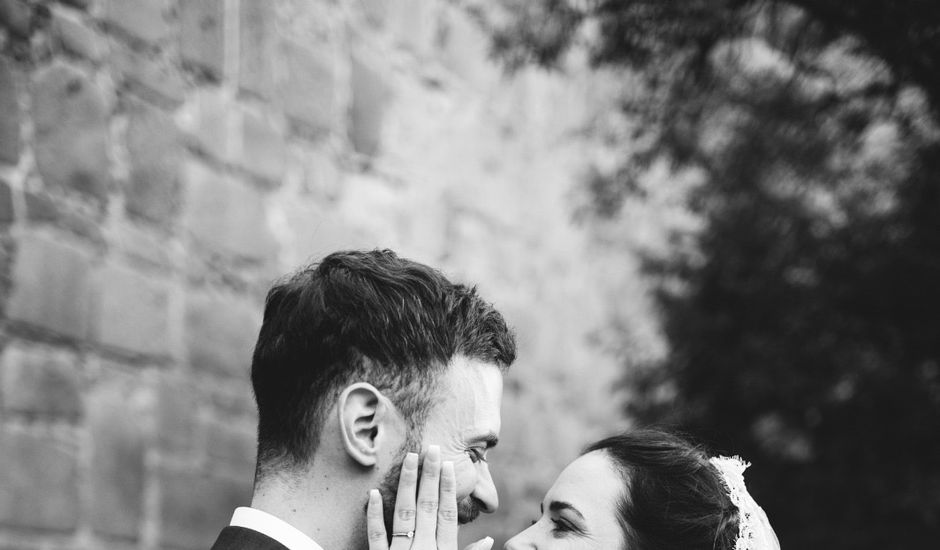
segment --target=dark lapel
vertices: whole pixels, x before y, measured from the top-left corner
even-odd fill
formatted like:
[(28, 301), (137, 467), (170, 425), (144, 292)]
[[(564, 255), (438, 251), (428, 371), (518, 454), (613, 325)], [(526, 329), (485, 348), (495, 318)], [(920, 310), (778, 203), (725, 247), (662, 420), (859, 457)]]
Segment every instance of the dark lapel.
[(248, 528), (228, 526), (223, 529), (211, 550), (288, 550), (285, 546), (270, 537)]

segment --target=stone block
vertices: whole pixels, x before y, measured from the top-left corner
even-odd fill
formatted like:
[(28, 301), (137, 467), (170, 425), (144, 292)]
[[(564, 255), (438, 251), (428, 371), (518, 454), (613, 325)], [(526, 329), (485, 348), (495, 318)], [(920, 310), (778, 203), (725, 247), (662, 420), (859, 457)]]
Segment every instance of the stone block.
[(394, 35), (397, 41), (415, 53), (422, 56), (430, 54), (433, 50), (438, 28), (436, 23), (439, 5), (421, 0), (391, 0), (388, 4), (387, 27)]
[(269, 182), (280, 183), (284, 175), (287, 156), (286, 145), (280, 131), (270, 118), (259, 115), (249, 111), (244, 111), (241, 121), (241, 152), (236, 158), (236, 162), (247, 171)]
[(202, 90), (194, 95), (181, 112), (179, 116), (180, 125), (195, 148), (221, 162), (238, 166), (270, 183), (279, 183), (283, 176), (286, 159), (286, 144), (281, 130), (272, 118), (251, 110), (237, 107), (226, 93), (216, 90)]
[(295, 123), (316, 132), (328, 132), (334, 129), (338, 120), (334, 61), (331, 56), (322, 52), (285, 39), (281, 46), (281, 57), (285, 65), (285, 79), (278, 83), (278, 95), (285, 114)]
[(157, 427), (157, 445), (162, 452), (178, 455), (190, 455), (195, 451), (197, 435), (198, 410), (196, 396), (191, 383), (184, 380), (174, 379), (161, 379), (157, 386), (156, 417)]
[(170, 547), (185, 550), (197, 550), (210, 547), (221, 529), (228, 524), (233, 508), (250, 504), (252, 479), (238, 480), (209, 477), (205, 475), (187, 472), (161, 471), (159, 475), (159, 482), (162, 490), (160, 508), (162, 528), (159, 543), (163, 547)]
[(129, 220), (124, 220), (109, 227), (109, 242), (113, 250), (118, 250), (126, 256), (160, 270), (165, 271), (173, 266), (178, 256), (174, 247), (168, 247), (165, 235), (154, 231), (150, 227), (137, 224)]
[(105, 242), (102, 230), (102, 220), (96, 216), (90, 216), (85, 212), (70, 208), (67, 204), (57, 204), (53, 198), (45, 193), (27, 191), (24, 193), (26, 208), (26, 217), (30, 222), (45, 223), (55, 223), (64, 229), (81, 236), (97, 245), (104, 246)]
[(187, 298), (185, 331), (189, 362), (195, 369), (247, 379), (251, 360), (252, 351), (258, 335), (262, 312), (247, 301), (226, 296), (191, 293)]
[(6, 57), (0, 59), (0, 162), (14, 165), (18, 163), (21, 149), (20, 132), (20, 110), (15, 76)]
[(234, 478), (247, 480), (253, 477), (257, 447), (255, 434), (251, 426), (244, 429), (233, 429), (228, 422), (211, 422), (206, 431), (207, 453), (212, 469), (230, 472)]
[(96, 62), (101, 61), (104, 55), (104, 46), (101, 38), (76, 15), (72, 11), (64, 9), (58, 6), (52, 6), (52, 34), (57, 44), (64, 50), (77, 56)]
[(76, 453), (61, 444), (38, 435), (20, 432), (0, 432), (0, 462), (3, 466), (0, 470), (0, 523), (23, 528), (67, 532), (72, 531), (77, 527), (79, 511), (78, 478)]
[(60, 210), (61, 215), (60, 222), (63, 228), (78, 235), (92, 243), (98, 247), (104, 247), (106, 244), (102, 230), (102, 220), (96, 217), (92, 217), (82, 212), (78, 212), (70, 209), (66, 206), (62, 206)]
[(103, 9), (102, 18), (105, 23), (131, 37), (151, 45), (157, 44), (169, 35), (170, 28), (165, 18), (167, 7), (165, 0), (103, 0)]
[(388, 0), (361, 0), (359, 4), (366, 20), (371, 24), (381, 28), (384, 25), (389, 14), (389, 4)]
[(51, 222), (56, 220), (59, 216), (58, 208), (53, 200), (47, 195), (43, 193), (37, 193), (26, 191), (25, 195), (26, 213), (27, 219), (33, 222)]
[(294, 158), (300, 168), (300, 174), (302, 185), (302, 190), (328, 202), (337, 200), (341, 195), (342, 173), (337, 161), (329, 150), (322, 148), (301, 149), (295, 152)]
[(217, 89), (206, 88), (198, 91), (191, 97), (180, 111), (178, 119), (181, 128), (189, 140), (190, 144), (202, 152), (220, 161), (227, 163), (236, 161), (237, 155), (237, 145), (234, 138), (237, 133), (239, 121), (238, 114), (229, 96)]
[(12, 320), (29, 324), (62, 335), (78, 339), (84, 338), (87, 333), (87, 326), (90, 280), (90, 256), (84, 252), (48, 237), (37, 234), (25, 234), (19, 239), (13, 267), (13, 291), (7, 306), (7, 316)]
[[(202, 69), (214, 79), (221, 79), (224, 71), (225, 39), (224, 32), (225, 0), (183, 0), (180, 4), (180, 52), (183, 62)], [(251, 4), (257, 3), (264, 4), (267, 2), (247, 2)]]
[(500, 72), (496, 64), (489, 60), (488, 49), (489, 40), (477, 24), (469, 19), (457, 9), (452, 9), (441, 34), (446, 37), (443, 46), (439, 51), (442, 63), (466, 82), (478, 88), (488, 88), (498, 81)]
[(277, 244), (268, 226), (264, 194), (253, 187), (218, 173), (195, 161), (189, 161), (185, 167), (186, 206), (183, 216), (183, 227), (201, 244), (222, 255), (256, 261), (273, 261), (277, 253)]
[(5, 28), (14, 36), (21, 39), (28, 38), (32, 27), (32, 9), (30, 5), (23, 0), (0, 0), (0, 24)]
[(256, 405), (249, 378), (215, 388), (210, 397), (210, 403), (212, 408), (220, 418), (247, 418), (253, 427), (257, 425), (257, 414)]
[(35, 148), (37, 168), (47, 186), (78, 190), (103, 202), (109, 189), (108, 126), (108, 107), (100, 89), (78, 69), (61, 62), (56, 63), (36, 73), (33, 83), (33, 118), (35, 125)]
[(274, 65), (276, 57), (275, 44), (277, 38), (274, 13), (274, 4), (270, 2), (249, 1), (240, 3), (239, 26), (239, 68), (238, 85), (240, 90), (257, 95), (266, 99), (272, 96), (274, 88)]
[(131, 102), (126, 137), (130, 172), (126, 190), (126, 208), (129, 213), (162, 225), (169, 225), (179, 208), (180, 198), (179, 166), (182, 155), (180, 135), (173, 119), (162, 111), (139, 102)]
[(86, 9), (90, 7), (96, 0), (64, 0), (63, 3), (68, 4), (81, 9)]
[(90, 475), (92, 492), (91, 523), (96, 532), (108, 535), (136, 539), (142, 513), (145, 472), (145, 448), (149, 431), (146, 422), (147, 393), (129, 379), (110, 377), (103, 380), (93, 388), (88, 398), (88, 421), (93, 443)]
[(282, 250), (281, 257), (284, 264), (292, 266), (301, 265), (339, 249), (370, 249), (376, 247), (377, 241), (369, 236), (360, 228), (352, 224), (334, 208), (326, 208), (318, 206), (310, 201), (301, 201), (286, 199), (281, 203), (275, 203), (274, 208), (286, 222), (287, 233), (281, 236)]
[(96, 272), (96, 318), (94, 338), (100, 344), (134, 354), (153, 356), (168, 356), (172, 354), (170, 342), (170, 294), (168, 285), (126, 268), (109, 264)]
[(354, 149), (359, 153), (371, 156), (376, 155), (380, 150), (383, 118), (388, 100), (390, 89), (381, 74), (364, 59), (360, 56), (354, 54), (351, 61), (352, 101), (350, 112), (349, 137)]
[(12, 283), (11, 272), (14, 244), (10, 238), (0, 238), (0, 312), (6, 312), (10, 292), (10, 288)]
[(176, 108), (183, 102), (184, 84), (178, 68), (168, 61), (152, 55), (139, 52), (126, 47), (117, 42), (112, 41), (110, 49), (111, 53), (110, 64), (118, 80), (122, 82), (126, 88), (139, 97), (158, 106), (168, 109)]
[(4, 350), (0, 362), (2, 366), (2, 404), (5, 411), (20, 413), (43, 415), (73, 419), (81, 415), (82, 409), (79, 371), (76, 358), (63, 353), (44, 350), (37, 350), (11, 345)]
[(354, 228), (372, 244), (365, 248), (389, 248), (398, 250), (408, 246), (407, 236), (409, 227), (413, 224), (413, 212), (423, 211), (419, 209), (409, 210), (408, 206), (412, 204), (409, 200), (417, 202), (417, 198), (408, 196), (399, 188), (389, 185), (387, 181), (377, 174), (349, 174), (344, 180), (343, 198), (334, 205), (330, 213), (329, 220), (343, 220), (330, 232), (340, 232), (342, 227)]
[(0, 224), (8, 224), (14, 221), (13, 199), (12, 190), (7, 182), (1, 179), (0, 180)]

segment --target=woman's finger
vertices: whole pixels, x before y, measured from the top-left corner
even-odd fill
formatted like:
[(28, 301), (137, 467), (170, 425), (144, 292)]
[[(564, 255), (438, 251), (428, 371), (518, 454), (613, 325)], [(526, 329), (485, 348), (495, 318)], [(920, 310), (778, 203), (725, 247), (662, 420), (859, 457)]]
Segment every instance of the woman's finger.
[(438, 550), (457, 550), (458, 520), (458, 512), (456, 494), (456, 480), (453, 461), (445, 461), (441, 468), (437, 526), (437, 544)]
[(411, 545), (412, 539), (408, 534), (414, 535), (415, 527), (416, 503), (416, 494), (418, 478), (418, 455), (414, 453), (408, 453), (403, 462), (400, 474), (393, 520), (393, 533), (398, 535), (392, 537), (391, 550), (408, 550)]
[(436, 538), (439, 486), (441, 463), (439, 446), (433, 444), (427, 451), (423, 464), (423, 470), (417, 495), (417, 506), (415, 536), (415, 542), (421, 544), (417, 547), (433, 548)]
[(369, 492), (369, 499), (367, 507), (367, 528), (368, 550), (388, 550), (387, 536), (384, 521), (382, 498), (378, 490), (374, 489)]
[(494, 542), (492, 538), (487, 536), (485, 538), (470, 544), (463, 550), (491, 550)]

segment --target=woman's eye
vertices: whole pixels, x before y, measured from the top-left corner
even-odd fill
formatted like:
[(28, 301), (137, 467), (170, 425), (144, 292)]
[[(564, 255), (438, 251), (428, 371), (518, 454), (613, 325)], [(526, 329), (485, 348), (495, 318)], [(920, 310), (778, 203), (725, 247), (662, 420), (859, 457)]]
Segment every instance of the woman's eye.
[(552, 521), (552, 533), (557, 537), (564, 536), (567, 534), (576, 531), (566, 522), (554, 519)]

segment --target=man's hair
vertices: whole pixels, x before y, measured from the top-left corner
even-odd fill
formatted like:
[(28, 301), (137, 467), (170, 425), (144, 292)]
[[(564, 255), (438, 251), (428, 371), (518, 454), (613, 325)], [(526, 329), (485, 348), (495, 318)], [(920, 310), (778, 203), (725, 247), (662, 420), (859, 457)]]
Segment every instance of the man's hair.
[(670, 549), (709, 550), (730, 550), (734, 549), (738, 528), (738, 510), (731, 501), (720, 475), (704, 450), (681, 437), (664, 431), (647, 429), (628, 432), (602, 440), (589, 446), (584, 453), (599, 451), (605, 452), (623, 478), (624, 486), (617, 512), (626, 543), (625, 548), (641, 550)]
[(356, 381), (368, 382), (387, 395), (407, 420), (411, 431), (422, 429), (434, 399), (436, 383), (454, 357), (463, 356), (506, 369), (515, 359), (515, 340), (502, 316), (470, 287), (449, 282), (438, 270), (400, 257), (388, 250), (336, 252), (301, 270), (273, 287), (267, 295), (263, 321), (253, 357), (251, 377), (258, 410), (258, 479), (268, 472), (288, 470), (306, 465), (317, 448), (325, 416), (344, 387)]

